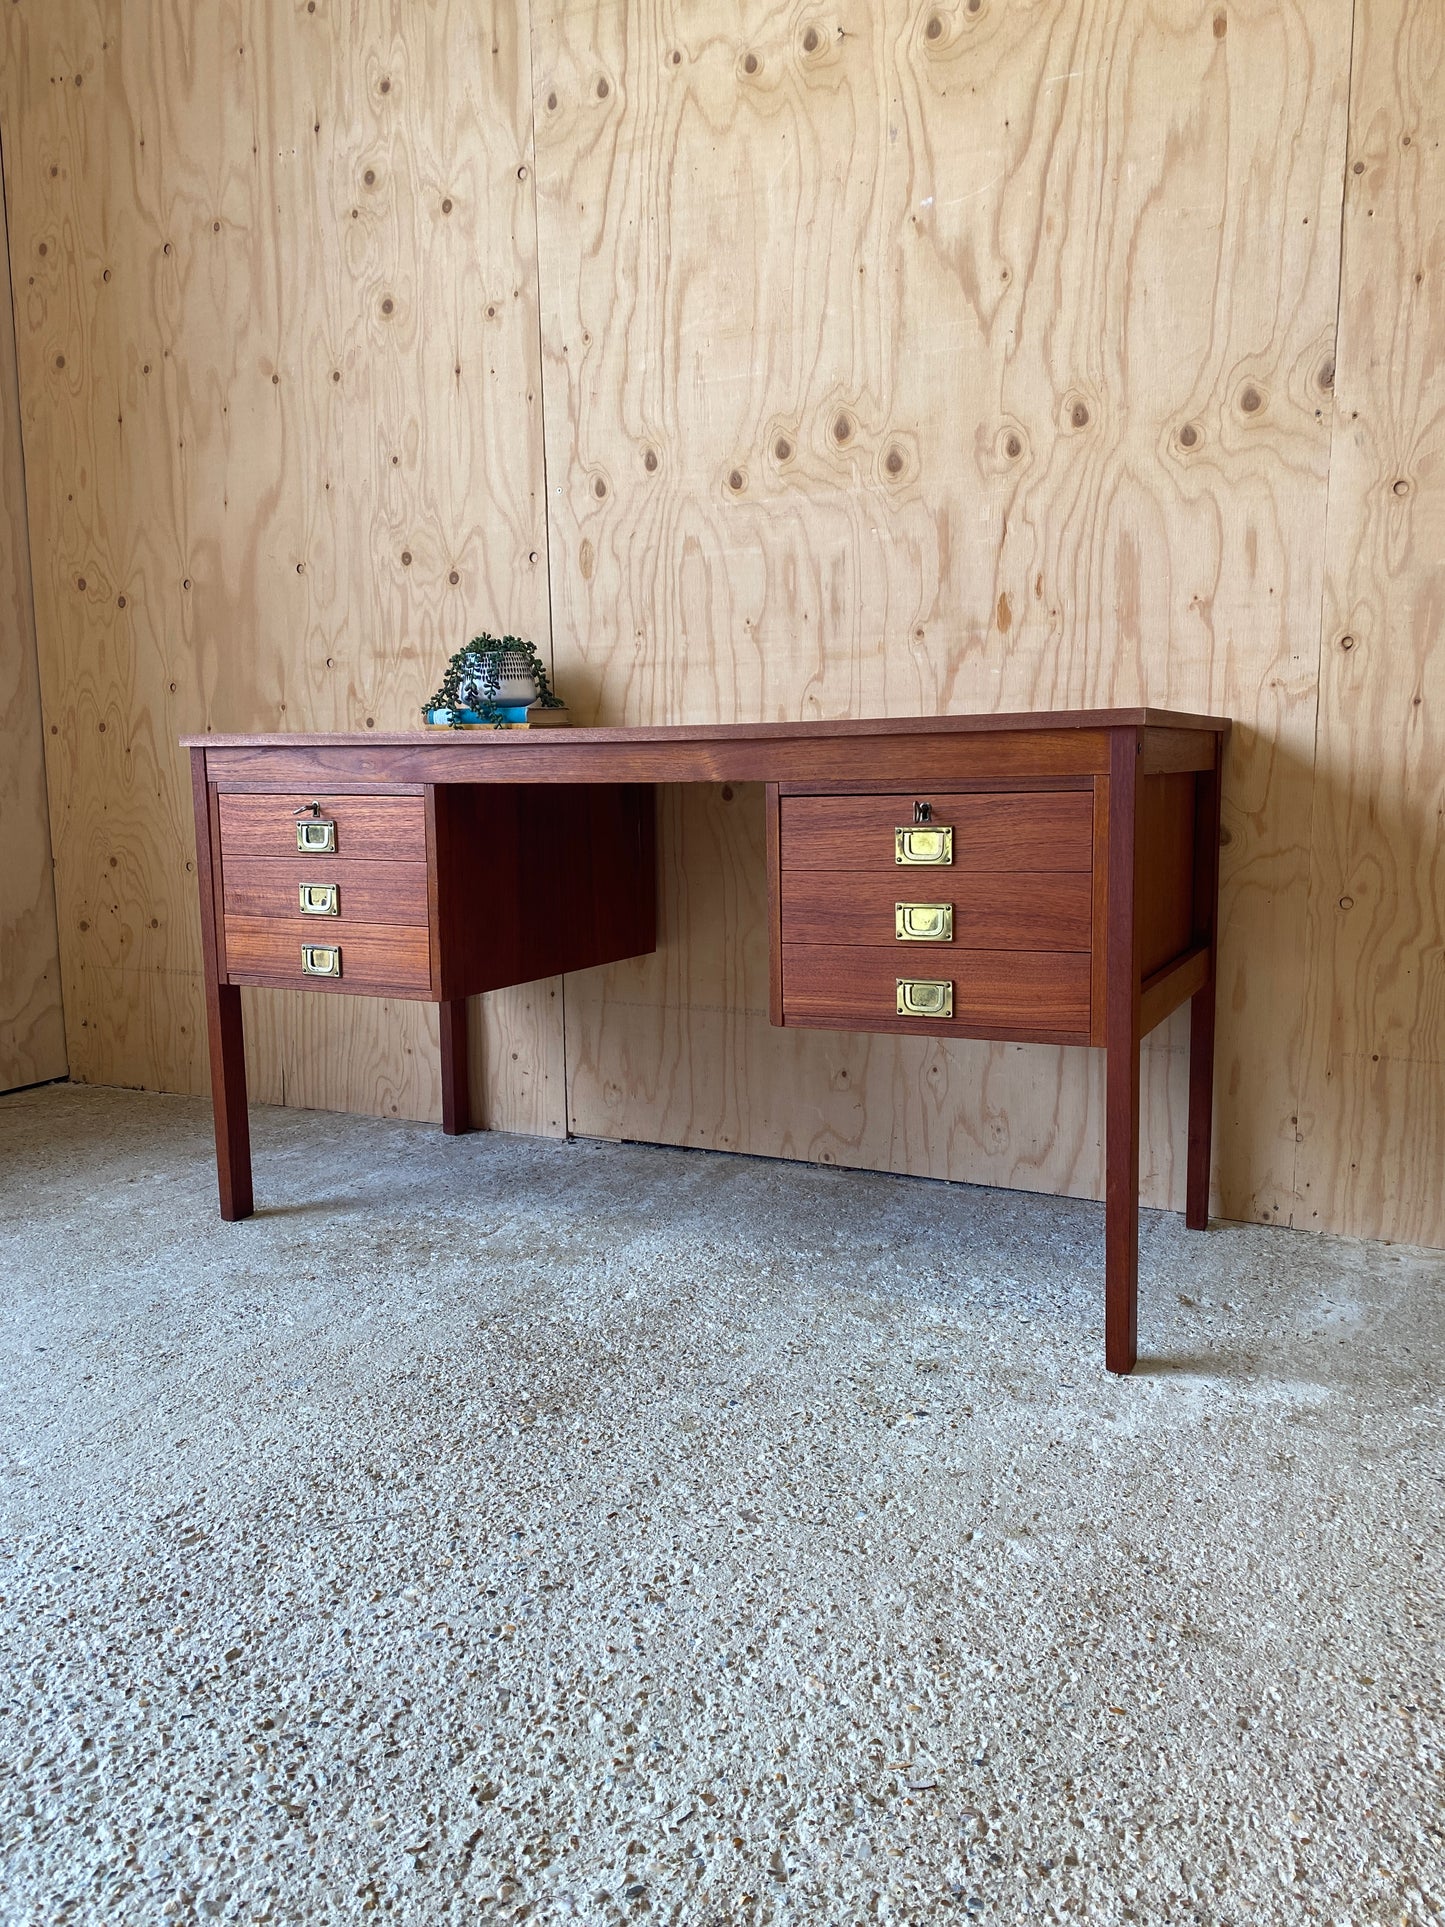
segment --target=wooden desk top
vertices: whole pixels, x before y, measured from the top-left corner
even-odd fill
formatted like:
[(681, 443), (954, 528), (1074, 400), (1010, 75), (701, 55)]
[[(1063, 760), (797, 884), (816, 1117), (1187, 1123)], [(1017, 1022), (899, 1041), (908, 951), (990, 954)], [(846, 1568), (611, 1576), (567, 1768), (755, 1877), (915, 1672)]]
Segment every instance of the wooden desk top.
[(413, 731), (190, 736), (183, 742), (204, 761), (207, 780), (224, 785), (337, 787), (459, 784), (765, 782), (787, 786), (944, 785), (952, 781), (1082, 779), (1108, 774), (1111, 748), (1122, 730), (1139, 733), (1141, 771), (1212, 767), (1218, 743), (1230, 728), (1228, 720), (1138, 707), (1130, 709), (777, 723), (514, 730), (422, 728)]
[(918, 734), (943, 735), (1048, 730), (1092, 730), (1124, 727), (1184, 729), (1228, 734), (1230, 719), (1143, 707), (1134, 708), (1027, 712), (766, 723), (651, 726), (563, 727), (548, 737), (544, 731), (426, 728), (400, 732), (366, 731), (318, 733), (219, 734), (189, 735), (180, 740), (185, 748), (223, 749), (279, 746), (333, 748), (351, 745), (414, 747), (424, 742), (481, 743), (492, 750), (512, 743), (568, 745), (638, 743), (776, 742)]

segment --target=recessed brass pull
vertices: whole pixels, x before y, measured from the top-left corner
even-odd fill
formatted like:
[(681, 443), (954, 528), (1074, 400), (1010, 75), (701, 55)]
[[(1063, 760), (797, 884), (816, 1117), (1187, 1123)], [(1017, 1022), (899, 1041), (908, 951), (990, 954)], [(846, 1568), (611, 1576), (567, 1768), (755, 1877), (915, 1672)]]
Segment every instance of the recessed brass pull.
[(953, 829), (949, 826), (909, 827), (897, 827), (895, 831), (895, 862), (900, 865), (951, 865), (953, 860)]
[(299, 904), (302, 913), (315, 916), (339, 916), (339, 884), (325, 884), (302, 883), (299, 887)]
[(340, 978), (342, 974), (341, 951), (338, 946), (301, 945), (301, 965), (303, 974), (321, 977)]
[(297, 850), (309, 853), (336, 852), (336, 825), (333, 819), (307, 818), (296, 822)]
[(953, 1014), (953, 983), (949, 981), (904, 979), (896, 979), (897, 994), (896, 1007), (898, 1014), (917, 1017), (938, 1018), (951, 1018)]
[(895, 908), (895, 934), (898, 941), (952, 942), (953, 937), (953, 905), (949, 903), (913, 903), (897, 902)]

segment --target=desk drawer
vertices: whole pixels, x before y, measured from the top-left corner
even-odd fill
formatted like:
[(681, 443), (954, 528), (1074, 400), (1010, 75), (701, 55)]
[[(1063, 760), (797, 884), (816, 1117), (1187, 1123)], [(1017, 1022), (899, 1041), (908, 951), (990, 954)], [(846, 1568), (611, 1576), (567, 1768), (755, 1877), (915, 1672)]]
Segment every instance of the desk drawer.
[[(293, 864), (314, 861), (317, 856), (371, 857), (424, 863), (427, 855), (424, 799), (420, 796), (326, 795), (322, 792), (273, 794), (223, 794), (218, 799), (222, 859), (245, 855), (287, 858)], [(315, 846), (304, 851), (298, 844), (298, 823), (309, 823)], [(321, 805), (317, 816), (308, 807), (314, 800)]]
[[(326, 988), (363, 994), (383, 992), (424, 997), (431, 996), (430, 946), (428, 929), (354, 923), (338, 926), (333, 920), (299, 915), (288, 919), (227, 914), (224, 928), (227, 971), (230, 982), (297, 988)], [(305, 948), (334, 955), (335, 970), (322, 976), (303, 968), (302, 953)], [(323, 953), (314, 960), (324, 964), (331, 958)]]
[(427, 866), (423, 863), (340, 857), (230, 857), (222, 873), (226, 916), (295, 919), (301, 912), (301, 890), (317, 908), (306, 920), (320, 929), (319, 941), (325, 941), (325, 931), (353, 923), (381, 925), (427, 926), (428, 916)]
[[(784, 943), (782, 951), (782, 1002), (784, 1024), (965, 1037), (981, 1029), (1025, 1038), (1032, 1032), (1087, 1040), (1090, 1010), (1090, 959), (1087, 953), (969, 949), (921, 943), (841, 946)], [(898, 979), (951, 986), (952, 1017), (901, 1014), (898, 1008)]]
[(951, 913), (953, 945), (958, 949), (1088, 951), (1092, 932), (1092, 882), (1088, 873), (955, 874), (953, 870), (898, 867), (880, 872), (784, 871), (781, 880), (781, 931), (784, 944), (898, 945), (901, 971), (922, 946), (914, 939), (898, 937), (898, 926), (929, 930), (934, 906)]
[[(883, 870), (900, 878), (980, 873), (1088, 873), (1092, 862), (1092, 791), (1001, 793), (786, 796), (781, 799), (779, 853), (782, 870), (843, 871)], [(951, 832), (937, 840), (947, 861), (899, 861), (898, 831), (914, 844), (916, 857), (928, 858), (927, 831)], [(930, 806), (926, 823), (916, 824), (917, 804)], [(927, 894), (899, 888), (899, 897)], [(915, 838), (907, 835), (916, 828), (926, 833)]]

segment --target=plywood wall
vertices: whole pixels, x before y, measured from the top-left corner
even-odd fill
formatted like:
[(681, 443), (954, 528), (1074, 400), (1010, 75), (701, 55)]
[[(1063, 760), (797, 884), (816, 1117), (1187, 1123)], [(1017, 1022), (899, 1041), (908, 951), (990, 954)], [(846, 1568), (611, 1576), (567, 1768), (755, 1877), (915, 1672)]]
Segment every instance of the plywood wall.
[(1330, 482), (1319, 736), (1314, 785), (1307, 1074), (1303, 1093), (1297, 1222), (1445, 1245), (1445, 34), (1438, 0), (1371, 0), (1358, 11), (1345, 202), (1335, 433)]
[[(6, 134), (22, 392), (59, 884), (60, 933), (73, 1075), (86, 1080), (203, 1089), (205, 1074), (189, 782), (176, 738), (204, 728), (395, 727), (412, 722), (446, 655), (482, 624), (548, 637), (526, 14), (504, 4), (244, 0), (178, 11), (161, 0), (14, 0), (0, 15), (0, 120)], [(257, 999), (249, 1006), (253, 1091), (260, 1098), (434, 1116), (439, 1101), (435, 1012), (428, 1007), (302, 997)], [(492, 998), (478, 1040), (493, 1121), (560, 1129), (561, 1021), (554, 986)]]
[[(1350, 29), (1349, 0), (1295, 11), (1105, 0), (887, 8), (866, 0), (783, 10), (755, 0), (700, 7), (578, 0), (534, 14), (540, 238), (556, 662), (572, 701), (611, 720), (719, 720), (1147, 703), (1233, 714), (1224, 874), (1218, 1202), (1229, 1216), (1288, 1218), (1293, 1198), (1314, 725)], [(741, 798), (725, 812), (690, 805), (663, 846), (670, 946), (656, 960), (568, 986), (570, 1096), (574, 1126), (1089, 1193), (1101, 1188), (1101, 1078), (1087, 1053), (769, 1031), (757, 889), (725, 926), (698, 887), (751, 874), (758, 810)], [(1158, 1201), (1182, 1197), (1183, 1029), (1174, 1025), (1149, 1053), (1146, 1190)]]
[(0, 1092), (65, 1075), (66, 1061), (47, 809), (34, 613), (31, 585), (10, 282), (3, 202), (0, 191)]
[[(190, 1089), (201, 1080), (189, 817), (174, 739), (185, 728), (398, 725), (470, 629), (505, 624), (552, 645), (558, 683), (583, 718), (676, 722), (1146, 702), (1228, 712), (1216, 1206), (1229, 1215), (1445, 1240), (1442, 1134), (1439, 636), (1440, 430), (1439, 46), (1430, 0), (1316, 0), (1302, 8), (1219, 0), (847, 0), (777, 9), (757, 0), (516, 0), (497, 9), (379, 0), (234, 0), (179, 30), (163, 0), (15, 0), (0, 18), (25, 417), (72, 1056), (81, 1074)], [(771, 1031), (765, 1015), (760, 796), (744, 785), (662, 799), (663, 944), (656, 957), (494, 1000), (476, 1065), (493, 1121), (734, 1148), (1089, 1194), (1101, 1186), (1100, 1068), (1089, 1053)], [(288, 1101), (436, 1115), (435, 1029), (429, 1013), (324, 998), (252, 1004), (255, 1089)], [(1145, 1193), (1181, 1200), (1185, 1031), (1176, 1019), (1146, 1053)]]

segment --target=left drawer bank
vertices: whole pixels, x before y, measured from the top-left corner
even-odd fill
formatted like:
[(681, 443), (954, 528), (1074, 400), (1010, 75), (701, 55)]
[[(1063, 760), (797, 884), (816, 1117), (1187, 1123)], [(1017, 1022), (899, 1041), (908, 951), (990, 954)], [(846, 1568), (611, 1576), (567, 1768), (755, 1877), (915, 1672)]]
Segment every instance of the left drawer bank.
[(422, 795), (222, 793), (217, 798), (225, 974), (234, 983), (428, 999), (440, 994), (433, 970), (426, 798)]

